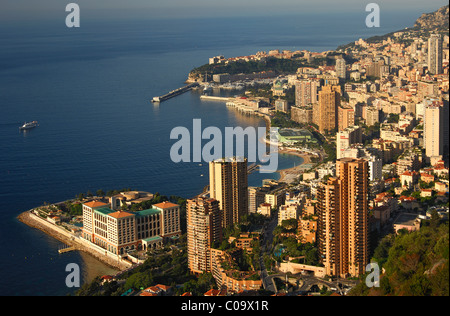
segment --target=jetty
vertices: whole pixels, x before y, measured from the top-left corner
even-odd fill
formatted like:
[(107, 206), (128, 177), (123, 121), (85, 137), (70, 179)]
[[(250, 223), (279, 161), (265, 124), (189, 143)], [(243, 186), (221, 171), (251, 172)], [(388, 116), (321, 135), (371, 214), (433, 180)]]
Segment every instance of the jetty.
[(260, 167), (261, 166), (255, 163), (254, 163), (252, 164), (249, 166), (248, 165), (247, 173), (250, 174), (259, 169)]
[(58, 251), (60, 254), (70, 252), (75, 250), (77, 249), (73, 246), (66, 246), (68, 247), (60, 248)]
[(184, 93), (199, 85), (196, 81), (195, 83), (190, 84), (177, 89), (170, 92), (161, 96), (159, 96), (153, 97), (152, 102), (154, 103), (158, 103), (162, 102), (179, 95)]

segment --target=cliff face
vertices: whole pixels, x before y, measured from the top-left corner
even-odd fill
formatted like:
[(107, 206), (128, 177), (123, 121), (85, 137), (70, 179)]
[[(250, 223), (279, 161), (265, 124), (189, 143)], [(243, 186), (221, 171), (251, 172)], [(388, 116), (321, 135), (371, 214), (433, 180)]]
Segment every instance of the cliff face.
[(416, 22), (414, 26), (415, 28), (419, 28), (425, 30), (442, 30), (446, 29), (448, 32), (449, 26), (449, 5), (442, 7), (435, 12), (422, 14), (422, 15)]

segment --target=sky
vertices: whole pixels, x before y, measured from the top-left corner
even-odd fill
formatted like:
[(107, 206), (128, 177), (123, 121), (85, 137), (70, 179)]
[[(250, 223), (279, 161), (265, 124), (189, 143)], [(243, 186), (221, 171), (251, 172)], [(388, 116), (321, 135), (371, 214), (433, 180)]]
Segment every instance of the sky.
[(82, 15), (91, 18), (107, 19), (180, 18), (251, 16), (264, 16), (290, 14), (322, 13), (327, 11), (338, 14), (348, 12), (360, 11), (364, 12), (366, 5), (372, 2), (377, 3), (380, 7), (381, 13), (408, 10), (412, 12), (429, 13), (449, 3), (444, 0), (355, 0), (318, 0), (314, 1), (296, 0), (0, 0), (0, 21), (15, 21), (52, 19), (66, 16), (65, 8), (67, 4), (73, 2), (78, 4)]

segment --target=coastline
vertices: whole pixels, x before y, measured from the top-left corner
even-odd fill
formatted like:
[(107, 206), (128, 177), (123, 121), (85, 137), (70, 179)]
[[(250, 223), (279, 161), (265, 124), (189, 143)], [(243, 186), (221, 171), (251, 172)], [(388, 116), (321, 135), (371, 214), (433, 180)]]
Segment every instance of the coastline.
[(119, 272), (129, 268), (129, 265), (112, 258), (106, 256), (79, 240), (74, 236), (60, 228), (52, 224), (32, 213), (32, 209), (24, 212), (17, 216), (17, 219), (24, 224), (28, 226), (39, 230), (53, 238), (69, 246), (74, 248), (74, 251), (79, 251), (87, 254), (101, 262), (107, 266)]
[[(293, 182), (298, 176), (302, 174), (303, 169), (303, 165), (312, 163), (311, 154), (306, 153), (302, 152), (298, 152), (297, 150), (293, 149), (282, 148), (278, 147), (278, 154), (284, 154), (297, 156), (302, 158), (303, 162), (298, 165), (293, 167), (280, 170), (277, 170), (277, 173), (279, 173), (280, 177), (277, 181), (284, 182), (289, 184)], [(261, 140), (270, 145), (272, 143), (265, 138)], [(269, 120), (266, 120), (270, 127), (271, 122)]]
[(297, 156), (303, 158), (303, 163), (297, 166), (290, 168), (280, 170), (276, 171), (280, 174), (280, 178), (278, 181), (282, 182), (291, 183), (293, 182), (295, 178), (299, 176), (302, 172), (302, 166), (305, 164), (311, 163), (311, 156), (308, 154), (304, 153), (300, 153), (294, 150), (286, 149), (280, 149), (279, 148), (278, 153), (283, 154), (285, 154)]

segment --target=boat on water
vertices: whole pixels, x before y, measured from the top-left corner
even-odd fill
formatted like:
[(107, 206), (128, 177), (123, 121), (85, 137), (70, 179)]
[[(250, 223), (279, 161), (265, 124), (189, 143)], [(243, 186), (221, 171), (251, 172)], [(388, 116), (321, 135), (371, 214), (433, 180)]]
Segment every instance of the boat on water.
[(214, 89), (212, 87), (211, 85), (208, 85), (204, 86), (203, 92), (205, 93), (210, 92)]
[(37, 121), (33, 121), (31, 122), (25, 122), (20, 128), (19, 126), (19, 130), (28, 130), (38, 126), (38, 122)]

